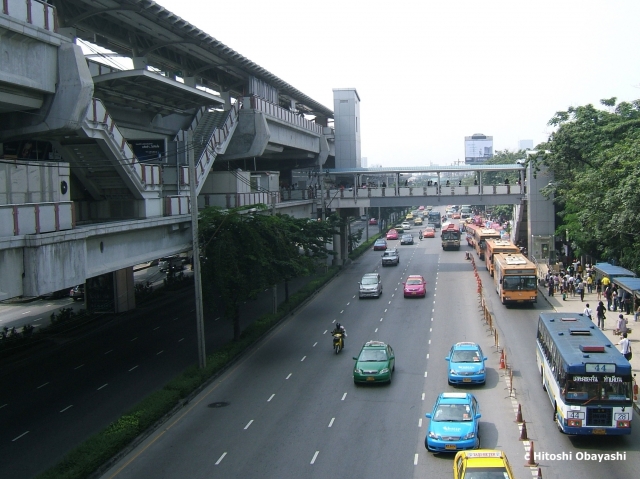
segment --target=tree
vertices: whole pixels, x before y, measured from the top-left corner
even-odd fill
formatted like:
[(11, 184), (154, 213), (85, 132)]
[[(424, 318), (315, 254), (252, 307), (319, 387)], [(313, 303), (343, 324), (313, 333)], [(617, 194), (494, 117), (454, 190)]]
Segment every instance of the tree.
[(330, 254), (325, 245), (331, 242), (334, 228), (327, 222), (320, 222), (294, 218), (284, 215), (272, 215), (261, 214), (268, 209), (265, 205), (253, 205), (240, 208), (225, 210), (213, 206), (201, 211), (199, 224), (202, 252), (207, 259), (202, 268), (204, 298), (210, 298), (213, 287), (217, 288), (223, 302), (225, 318), (234, 321), (234, 339), (240, 338), (240, 306), (244, 300), (254, 298), (263, 290), (281, 282), (312, 272), (318, 260)]
[(549, 152), (534, 160), (534, 166), (541, 162), (554, 174), (554, 183), (548, 189), (554, 196), (560, 221), (556, 233), (560, 238), (568, 234), (573, 248), (577, 254), (586, 254), (607, 259), (616, 258), (621, 265), (637, 271), (640, 267), (640, 200), (640, 101), (615, 103), (616, 99), (612, 98), (600, 101), (609, 111), (600, 110), (591, 105), (575, 107), (556, 113), (548, 124), (558, 128), (540, 148)]

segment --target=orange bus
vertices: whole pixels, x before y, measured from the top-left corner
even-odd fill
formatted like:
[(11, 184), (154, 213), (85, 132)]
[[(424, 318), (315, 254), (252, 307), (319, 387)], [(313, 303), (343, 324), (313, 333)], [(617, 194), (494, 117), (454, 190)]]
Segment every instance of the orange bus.
[(441, 231), (441, 235), (442, 249), (444, 250), (451, 249), (460, 250), (460, 229), (458, 224), (453, 223), (449, 223), (444, 225)]
[(494, 254), (499, 253), (514, 254), (521, 253), (518, 247), (510, 241), (501, 239), (490, 238), (486, 240), (485, 264), (487, 269), (492, 277), (494, 276), (494, 263), (493, 265)]
[(530, 261), (522, 254), (512, 254), (496, 253), (494, 256), (494, 282), (496, 287), (496, 291), (500, 298), (501, 304), (536, 303), (538, 291), (537, 284), (536, 265)]
[(490, 238), (498, 239), (500, 238), (500, 234), (497, 230), (493, 229), (480, 227), (476, 226), (473, 230), (473, 244), (477, 254), (481, 260), (484, 260), (485, 256), (486, 240)]

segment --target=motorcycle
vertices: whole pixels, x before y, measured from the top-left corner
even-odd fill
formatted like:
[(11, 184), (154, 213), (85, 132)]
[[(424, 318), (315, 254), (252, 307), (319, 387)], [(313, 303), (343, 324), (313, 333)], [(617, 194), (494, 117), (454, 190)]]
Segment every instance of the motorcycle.
[(343, 334), (341, 333), (334, 333), (333, 336), (333, 347), (336, 354), (338, 354), (344, 347), (344, 343)]

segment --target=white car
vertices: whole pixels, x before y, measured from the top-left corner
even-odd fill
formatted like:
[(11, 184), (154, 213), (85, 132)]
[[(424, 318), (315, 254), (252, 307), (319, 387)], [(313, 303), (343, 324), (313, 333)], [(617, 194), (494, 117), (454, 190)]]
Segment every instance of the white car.
[(408, 222), (403, 222), (402, 225), (403, 230), (407, 230), (411, 229), (411, 224)]

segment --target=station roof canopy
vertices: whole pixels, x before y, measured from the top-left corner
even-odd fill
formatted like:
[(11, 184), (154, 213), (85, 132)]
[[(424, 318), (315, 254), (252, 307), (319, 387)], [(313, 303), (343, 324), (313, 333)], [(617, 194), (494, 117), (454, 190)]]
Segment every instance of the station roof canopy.
[[(58, 11), (59, 27), (72, 29), (77, 37), (127, 58), (144, 57), (149, 65), (161, 71), (183, 77), (198, 77), (205, 87), (218, 92), (230, 92), (233, 97), (244, 95), (249, 77), (257, 78), (277, 89), (282, 100), (294, 99), (306, 113), (333, 118), (333, 111), (303, 93), (277, 76), (240, 54), (200, 29), (151, 0), (51, 0)], [(235, 22), (240, 29), (244, 20), (241, 12), (238, 17), (226, 19), (202, 19), (203, 23), (213, 26), (219, 21)]]
[(221, 106), (225, 104), (223, 99), (211, 93), (176, 82), (161, 75), (148, 70), (126, 70), (93, 77), (95, 90), (95, 95), (103, 100), (125, 107), (134, 105), (143, 110), (149, 110), (155, 113), (168, 114), (176, 112), (181, 113), (202, 106)]
[(622, 288), (632, 293), (640, 293), (640, 278), (622, 277), (617, 277), (612, 280), (612, 282), (618, 284)]
[(600, 275), (608, 276), (609, 278), (624, 277), (634, 277), (637, 275), (635, 273), (622, 267), (610, 264), (611, 263), (595, 263), (594, 267), (597, 273), (600, 273)]

